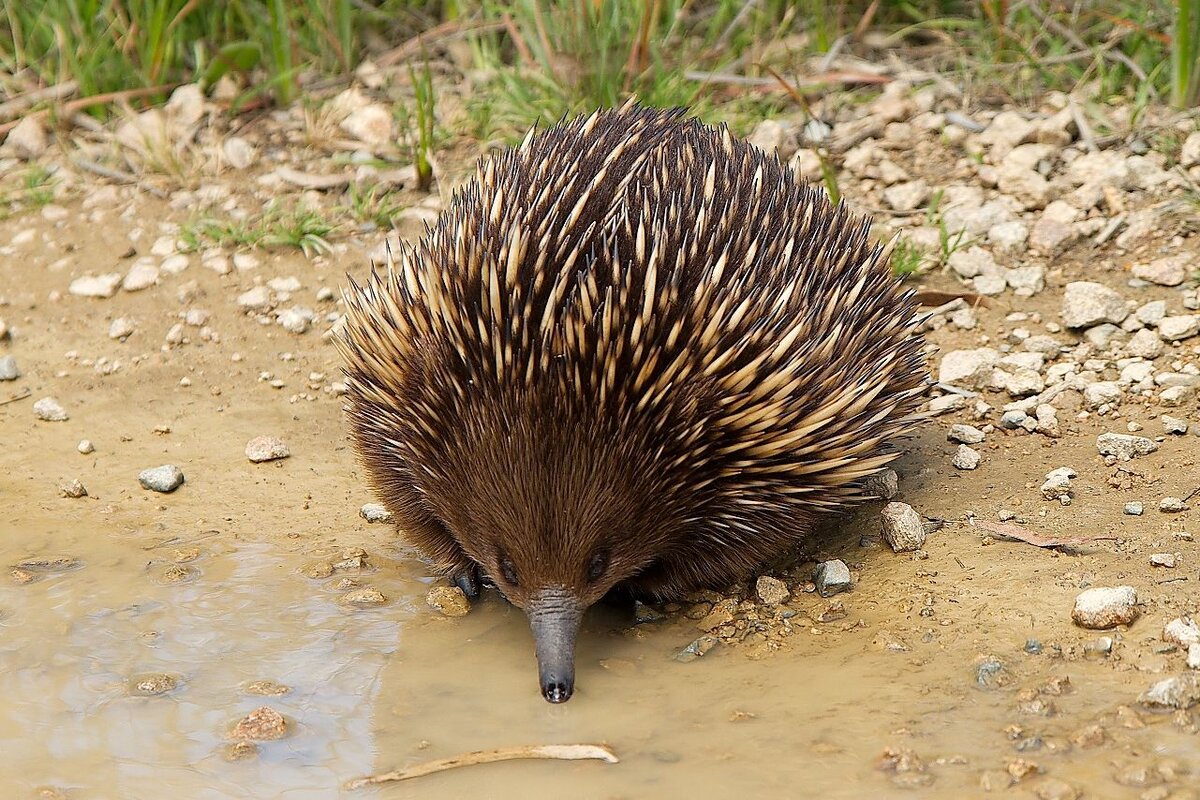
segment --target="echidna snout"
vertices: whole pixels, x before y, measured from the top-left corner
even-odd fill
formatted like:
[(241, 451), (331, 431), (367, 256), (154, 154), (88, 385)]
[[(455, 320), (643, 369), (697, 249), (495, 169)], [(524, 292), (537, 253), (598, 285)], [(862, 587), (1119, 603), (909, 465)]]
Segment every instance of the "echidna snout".
[(471, 594), (481, 573), (527, 615), (534, 636), (541, 694), (555, 703), (575, 694), (575, 642), (585, 610), (610, 590), (652, 601), (683, 599), (694, 590), (727, 588), (765, 563), (789, 555), (810, 534), (815, 517), (863, 499), (862, 482), (900, 456), (892, 442), (918, 425), (930, 383), (916, 298), (889, 270), (891, 248), (870, 236), (870, 223), (766, 153), (678, 110), (650, 109), (633, 102), (531, 132), (519, 146), (487, 158), (417, 243), (402, 243), (345, 294), (346, 321), (335, 341), (345, 361), (347, 415), (364, 476), (409, 541)]

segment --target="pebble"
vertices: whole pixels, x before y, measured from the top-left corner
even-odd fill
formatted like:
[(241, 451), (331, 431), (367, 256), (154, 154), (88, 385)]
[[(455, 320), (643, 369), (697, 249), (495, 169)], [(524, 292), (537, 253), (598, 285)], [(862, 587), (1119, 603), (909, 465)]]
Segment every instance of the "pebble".
[(269, 436), (259, 436), (250, 440), (245, 447), (245, 455), (251, 462), (258, 463), (287, 458), (291, 455), (287, 445), (280, 438)]
[(893, 468), (885, 468), (871, 475), (864, 479), (862, 486), (865, 493), (886, 500), (890, 500), (899, 494), (899, 475)]
[(1132, 516), (1141, 516), (1144, 512), (1144, 504), (1138, 500), (1125, 503), (1123, 513)]
[(163, 465), (158, 467), (145, 469), (139, 474), (138, 479), (143, 488), (162, 493), (169, 493), (174, 491), (185, 482), (184, 474), (177, 465)]
[(378, 589), (371, 587), (364, 587), (349, 591), (340, 598), (341, 603), (348, 605), (359, 607), (366, 607), (382, 605), (387, 602), (387, 598)]
[(1164, 317), (1158, 324), (1158, 334), (1163, 340), (1171, 342), (1184, 340), (1200, 334), (1200, 315), (1181, 315)]
[[(898, 502), (890, 502), (881, 510), (881, 522), (882, 536), (895, 552), (909, 552), (918, 550), (923, 546), (926, 536), (924, 526), (920, 516), (910, 505)], [(848, 582), (849, 575), (847, 570), (846, 577)], [(842, 564), (839, 561), (829, 563)]]
[(1189, 644), (1187, 655), (1186, 664), (1189, 669), (1200, 670), (1200, 642)]
[(109, 339), (120, 340), (127, 338), (135, 332), (135, 327), (133, 321), (126, 317), (118, 317), (111, 322), (108, 332)]
[(40, 399), (33, 404), (33, 411), (38, 418), (44, 421), (66, 421), (70, 417), (55, 398), (51, 397), (45, 397)]
[(262, 680), (253, 682), (245, 686), (245, 693), (252, 695), (263, 696), (283, 696), (291, 692), (291, 688), (285, 685), (269, 680)]
[(993, 656), (987, 656), (976, 666), (976, 685), (981, 688), (988, 689), (1001, 688), (1011, 683), (1011, 676), (1006, 669), (1002, 661)]
[(85, 455), (93, 453), (95, 449), (93, 444), (90, 440), (84, 439), (78, 443), (77, 448), (78, 452)]
[(1072, 613), (1072, 620), (1082, 627), (1092, 629), (1105, 629), (1131, 623), (1138, 615), (1136, 590), (1130, 586), (1120, 586), (1115, 588), (1099, 587), (1086, 590), (1077, 596)]
[(269, 707), (263, 706), (253, 711), (237, 723), (231, 732), (231, 737), (235, 739), (258, 740), (277, 740), (283, 738), (287, 732), (287, 723), (285, 719), (280, 713)]
[(11, 155), (26, 161), (30, 161), (42, 155), (49, 148), (49, 138), (45, 127), (40, 118), (33, 114), (28, 114), (22, 118), (9, 132), (0, 146), (0, 153), (6, 156)]
[(158, 696), (173, 690), (178, 686), (178, 681), (174, 676), (163, 673), (152, 673), (136, 677), (130, 680), (130, 693), (139, 696)]
[(814, 583), (819, 594), (823, 597), (829, 597), (851, 588), (851, 575), (848, 567), (842, 560), (838, 559), (819, 563), (816, 567), (814, 574)]
[(84, 497), (89, 494), (86, 489), (79, 479), (73, 479), (59, 487), (60, 492), (63, 497), (75, 499)]
[(1132, 269), (1132, 273), (1136, 277), (1154, 284), (1172, 287), (1182, 284), (1192, 266), (1192, 258), (1188, 255), (1174, 255), (1160, 258), (1148, 263), (1135, 264)]
[(18, 379), (21, 375), (21, 373), (14, 356), (8, 355), (0, 358), (0, 381), (12, 381)]
[(982, 457), (979, 453), (965, 444), (960, 444), (955, 454), (952, 459), (952, 465), (957, 469), (970, 471), (977, 469), (981, 462)]
[(1187, 647), (1200, 642), (1200, 628), (1192, 619), (1176, 618), (1165, 625), (1161, 637), (1163, 641), (1183, 647)]
[(714, 636), (707, 634), (699, 637), (682, 650), (674, 657), (676, 661), (687, 663), (695, 660), (703, 656), (719, 643), (719, 640)]
[(470, 610), (471, 605), (469, 600), (458, 586), (435, 586), (427, 593), (426, 602), (430, 607), (447, 617), (461, 617), (466, 615)]
[(1128, 461), (1134, 457), (1147, 455), (1158, 450), (1158, 444), (1148, 438), (1110, 432), (1102, 434), (1097, 437), (1097, 447), (1100, 455), (1111, 455), (1122, 461)]
[(1015, 430), (1022, 427), (1028, 418), (1028, 414), (1018, 409), (1003, 412), (1000, 422), (1001, 427), (1010, 430)]
[(1180, 709), (1187, 709), (1200, 701), (1200, 674), (1194, 672), (1184, 674), (1158, 681), (1139, 697), (1139, 702), (1147, 706)]
[(1087, 328), (1103, 323), (1121, 323), (1129, 313), (1129, 308), (1124, 298), (1112, 289), (1102, 284), (1086, 281), (1079, 281), (1066, 284), (1062, 303), (1061, 314), (1067, 328)]
[(392, 521), (392, 516), (381, 503), (367, 503), (362, 506), (360, 510), (360, 516), (369, 523), (385, 523)]
[(1037, 782), (1032, 788), (1034, 795), (1040, 800), (1078, 800), (1081, 796), (1079, 790), (1064, 781), (1056, 778), (1046, 777)]
[(1177, 560), (1174, 554), (1166, 553), (1158, 553), (1150, 555), (1150, 562), (1151, 566), (1169, 568), (1175, 568), (1177, 564)]
[(1058, 500), (1065, 505), (1069, 503), (1071, 495), (1071, 479), (1077, 477), (1077, 472), (1069, 467), (1060, 467), (1046, 474), (1045, 481), (1039, 490), (1045, 500)]
[(790, 592), (784, 582), (776, 578), (768, 576), (760, 576), (756, 582), (756, 594), (761, 602), (770, 606), (775, 606), (786, 602), (790, 597)]
[(973, 390), (983, 390), (991, 384), (993, 369), (1000, 358), (1000, 352), (990, 348), (979, 348), (972, 350), (958, 350), (949, 352), (944, 355), (939, 366), (938, 381), (945, 384)]
[(122, 275), (118, 273), (110, 273), (98, 276), (86, 276), (78, 278), (71, 282), (68, 288), (69, 293), (76, 296), (106, 299), (112, 297), (116, 292), (122, 281)]
[(1187, 506), (1181, 498), (1171, 497), (1165, 497), (1160, 500), (1159, 507), (1161, 512), (1166, 513), (1179, 513), (1187, 510)]
[(985, 440), (985, 436), (984, 432), (970, 425), (964, 424), (954, 424), (951, 428), (947, 438), (951, 441), (967, 445), (981, 443)]
[(259, 310), (268, 308), (271, 304), (272, 300), (270, 292), (268, 288), (264, 286), (257, 286), (241, 294), (237, 298), (236, 303), (240, 308)]
[(1163, 415), (1160, 420), (1162, 424), (1164, 432), (1169, 435), (1183, 435), (1187, 433), (1189, 428), (1188, 422), (1182, 419), (1167, 415)]
[(253, 164), (257, 154), (254, 146), (241, 137), (231, 136), (224, 141), (222, 148), (223, 153), (228, 163), (234, 168), (240, 170), (245, 169)]
[(150, 287), (157, 283), (159, 278), (159, 270), (154, 265), (141, 263), (132, 266), (122, 281), (122, 287), (125, 291), (132, 292), (140, 291)]

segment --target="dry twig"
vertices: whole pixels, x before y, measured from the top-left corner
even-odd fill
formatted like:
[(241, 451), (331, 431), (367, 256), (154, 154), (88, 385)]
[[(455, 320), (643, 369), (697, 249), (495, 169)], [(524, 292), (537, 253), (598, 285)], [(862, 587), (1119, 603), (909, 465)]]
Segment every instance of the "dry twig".
[(574, 745), (548, 745), (511, 747), (471, 752), (457, 756), (432, 761), (407, 768), (354, 780), (347, 785), (347, 789), (356, 789), (383, 783), (406, 780), (460, 767), (516, 759), (546, 759), (569, 760), (598, 759), (610, 763), (618, 763), (618, 758), (607, 746), (599, 745), (578, 744)]

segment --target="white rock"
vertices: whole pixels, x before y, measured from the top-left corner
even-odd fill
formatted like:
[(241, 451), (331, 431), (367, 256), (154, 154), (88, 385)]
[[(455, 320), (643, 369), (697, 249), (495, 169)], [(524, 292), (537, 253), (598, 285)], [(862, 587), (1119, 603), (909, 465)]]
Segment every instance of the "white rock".
[(383, 146), (392, 143), (393, 125), (392, 115), (384, 106), (377, 104), (371, 104), (354, 111), (341, 122), (340, 127), (351, 136), (360, 141), (373, 146)]
[(1001, 192), (1014, 198), (1027, 209), (1038, 209), (1044, 207), (1052, 195), (1052, 188), (1047, 180), (1033, 169), (1015, 164), (1004, 163), (997, 170), (997, 186)]
[(109, 338), (116, 340), (123, 339), (133, 334), (136, 329), (132, 320), (126, 317), (117, 317), (110, 325), (108, 333)]
[(1111, 455), (1122, 461), (1127, 461), (1134, 457), (1147, 455), (1158, 450), (1158, 444), (1148, 438), (1109, 432), (1097, 436), (1097, 447), (1100, 455)]
[(1087, 281), (1077, 281), (1066, 284), (1062, 305), (1062, 316), (1068, 328), (1084, 328), (1104, 323), (1121, 323), (1129, 313), (1128, 303), (1118, 293), (1103, 284)]
[(86, 276), (75, 279), (68, 288), (68, 292), (73, 295), (82, 297), (105, 298), (111, 298), (116, 292), (122, 281), (121, 273), (109, 273), (97, 276)]
[(1158, 330), (1159, 336), (1166, 341), (1180, 341), (1200, 334), (1200, 315), (1180, 315), (1164, 317), (1159, 323)]
[(264, 286), (257, 286), (239, 295), (236, 302), (239, 307), (247, 309), (264, 309), (270, 307), (272, 300), (270, 292), (268, 288)]
[(184, 318), (186, 324), (193, 327), (202, 327), (209, 321), (210, 315), (207, 310), (196, 308), (192, 308), (187, 311)]
[(185, 254), (180, 253), (169, 256), (162, 261), (160, 267), (163, 272), (170, 274), (179, 274), (188, 268), (189, 264), (189, 257)]
[(0, 381), (12, 381), (17, 379), (21, 376), (21, 372), (17, 364), (15, 357), (11, 355), (0, 356)]
[(9, 132), (0, 149), (0, 154), (8, 155), (25, 160), (30, 160), (38, 158), (48, 149), (49, 143), (47, 133), (40, 119), (33, 115), (27, 115)]
[(883, 195), (885, 202), (893, 209), (899, 211), (912, 211), (922, 206), (925, 202), (929, 195), (929, 187), (922, 179), (899, 184), (885, 189)]
[(1135, 332), (1125, 346), (1125, 352), (1132, 356), (1153, 359), (1159, 356), (1163, 350), (1163, 343), (1159, 335), (1149, 328), (1144, 328)]
[(777, 120), (768, 119), (759, 122), (748, 138), (748, 142), (770, 154), (778, 154), (780, 158), (785, 160), (795, 151), (795, 144), (787, 128)]
[(1094, 409), (1106, 404), (1114, 404), (1120, 401), (1123, 394), (1121, 387), (1115, 382), (1103, 381), (1090, 384), (1083, 391), (1085, 402), (1089, 408)]
[(1011, 396), (1019, 398), (1039, 394), (1045, 389), (1045, 381), (1037, 370), (1022, 368), (1011, 374), (1005, 382), (1004, 387)]
[(977, 469), (981, 462), (981, 455), (976, 451), (965, 444), (960, 444), (956, 451), (951, 463), (956, 469), (969, 471)]
[(277, 316), (278, 324), (286, 330), (295, 334), (302, 334), (307, 331), (311, 323), (315, 318), (315, 314), (309, 309), (298, 307), (278, 311)]
[(1071, 480), (1077, 476), (1076, 471), (1069, 467), (1060, 467), (1048, 473), (1040, 490), (1043, 497), (1048, 500), (1057, 500), (1062, 501), (1064, 497), (1069, 500), (1071, 496)]
[(1030, 265), (1028, 266), (1009, 269), (1005, 275), (1008, 284), (1019, 296), (1031, 296), (1042, 291), (1045, 286), (1045, 269), (1039, 265)]
[(962, 424), (954, 424), (946, 437), (951, 441), (963, 444), (977, 444), (982, 443), (985, 439), (985, 435), (983, 431), (970, 425)]
[(258, 436), (248, 442), (245, 448), (245, 455), (252, 463), (258, 463), (287, 458), (291, 455), (287, 445), (280, 438), (269, 436)]
[(1024, 252), (1027, 248), (1029, 236), (1028, 228), (1025, 223), (1019, 220), (1012, 220), (994, 225), (988, 229), (987, 235), (989, 243), (1000, 253), (1011, 256), (1018, 255)]
[(1164, 407), (1174, 408), (1183, 406), (1191, 401), (1196, 393), (1196, 388), (1188, 386), (1178, 386), (1165, 389), (1159, 394), (1159, 402)]
[(256, 149), (247, 141), (241, 137), (231, 136), (223, 142), (222, 151), (227, 161), (233, 168), (241, 170), (247, 168), (253, 164), (257, 156)]
[(157, 283), (159, 276), (159, 270), (151, 264), (137, 263), (132, 266), (122, 281), (122, 287), (125, 291), (134, 292), (143, 290)]
[(1089, 589), (1081, 593), (1076, 598), (1072, 618), (1080, 626), (1091, 629), (1105, 629), (1128, 624), (1134, 620), (1138, 613), (1137, 604), (1138, 600), (1136, 590), (1130, 586), (1121, 586), (1113, 588), (1101, 587)]
[(965, 249), (960, 249), (951, 254), (947, 263), (954, 272), (964, 278), (972, 278), (982, 275), (995, 275), (1000, 273), (1000, 268), (993, 256), (989, 251), (981, 247), (973, 245)]
[(1136, 317), (1146, 325), (1155, 326), (1166, 316), (1167, 306), (1165, 301), (1159, 300), (1148, 302), (1139, 307), (1135, 312)]
[(991, 348), (980, 348), (972, 350), (956, 350), (945, 354), (939, 367), (938, 382), (967, 389), (978, 390), (987, 388), (991, 382), (993, 368), (999, 360), (1001, 353)]
[(70, 417), (58, 401), (52, 397), (43, 397), (34, 403), (32, 408), (36, 416), (43, 421), (65, 421)]
[(1180, 166), (1185, 168), (1200, 165), (1200, 131), (1194, 131), (1187, 136), (1181, 148), (1180, 157)]
[(1175, 255), (1156, 259), (1148, 263), (1138, 263), (1134, 265), (1132, 271), (1135, 277), (1163, 286), (1177, 286), (1183, 283), (1190, 270), (1195, 269), (1195, 260), (1187, 255)]
[(1186, 648), (1195, 643), (1200, 643), (1200, 628), (1190, 619), (1175, 618), (1164, 627), (1162, 637), (1164, 641)]
[(252, 254), (248, 253), (235, 253), (232, 257), (234, 267), (239, 271), (247, 271), (258, 267), (260, 262), (258, 258)]

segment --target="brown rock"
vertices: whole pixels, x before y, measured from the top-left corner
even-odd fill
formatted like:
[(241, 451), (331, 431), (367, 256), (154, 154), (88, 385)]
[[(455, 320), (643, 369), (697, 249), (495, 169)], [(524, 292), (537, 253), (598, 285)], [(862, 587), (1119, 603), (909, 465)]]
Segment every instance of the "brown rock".
[(269, 707), (265, 706), (257, 708), (238, 722), (231, 732), (232, 738), (240, 740), (276, 740), (284, 737), (287, 733), (288, 728), (286, 720), (280, 713)]
[(436, 586), (429, 591), (426, 600), (429, 606), (445, 616), (452, 617), (461, 617), (466, 615), (470, 610), (471, 605), (469, 600), (458, 586)]

